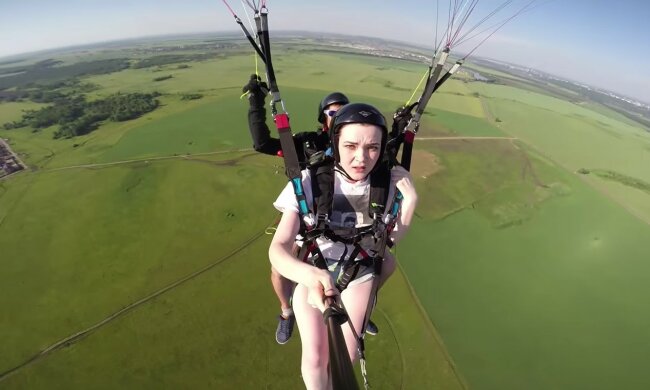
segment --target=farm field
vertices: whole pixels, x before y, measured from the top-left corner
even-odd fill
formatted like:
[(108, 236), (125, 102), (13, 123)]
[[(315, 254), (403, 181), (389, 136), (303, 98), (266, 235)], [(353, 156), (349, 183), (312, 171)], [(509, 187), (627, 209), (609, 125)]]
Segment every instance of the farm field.
[[(282, 347), (273, 338), (277, 306), (269, 281), (268, 236), (260, 234), (278, 218), (270, 204), (286, 182), (281, 159), (253, 153), (246, 120), (247, 102), (240, 99), (241, 87), (254, 69), (252, 56), (233, 51), (211, 59), (170, 64), (82, 77), (98, 87), (87, 94), (89, 99), (103, 99), (115, 93), (160, 92), (160, 107), (131, 121), (102, 123), (96, 131), (68, 139), (52, 139), (57, 125), (35, 132), (27, 128), (0, 131), (31, 169), (0, 182), (0, 284), (12, 293), (1, 297), (0, 333), (6, 335), (0, 360), (0, 388), (111, 388), (176, 387), (199, 388), (300, 388), (298, 336)], [(367, 339), (368, 369), (373, 389), (454, 389), (641, 388), (650, 381), (641, 365), (650, 350), (641, 342), (650, 323), (639, 296), (649, 295), (644, 259), (650, 258), (650, 195), (629, 183), (649, 182), (650, 134), (605, 109), (577, 105), (523, 89), (452, 79), (430, 100), (417, 141), (412, 170), (420, 196), (417, 222), (397, 253), (401, 267), (382, 291), (374, 319), (382, 333)], [(317, 102), (332, 90), (343, 90), (352, 100), (375, 104), (388, 116), (409, 98), (427, 65), (384, 58), (281, 47), (274, 60), (294, 132), (314, 130)], [(125, 308), (129, 310), (82, 337), (21, 367), (42, 349), (94, 325)], [(65, 64), (85, 58), (147, 57), (122, 47), (81, 54), (65, 53)], [(43, 105), (0, 102), (0, 124), (19, 119), (21, 110)], [(183, 100), (183, 94), (201, 93), (201, 99)]]
[[(616, 119), (588, 109), (578, 105), (530, 92), (517, 90), (509, 87), (480, 85), (474, 86), (486, 99), (486, 103), (493, 115), (503, 121), (499, 125), (501, 130), (526, 142), (567, 170), (575, 172), (581, 169), (594, 170), (603, 169), (631, 177), (645, 183), (650, 183), (650, 171), (646, 168), (650, 163), (650, 132)], [(650, 199), (638, 188), (629, 186), (624, 189), (620, 182), (608, 181), (593, 175), (584, 175), (584, 179), (590, 182), (632, 213), (650, 224)]]
[[(647, 281), (649, 248), (641, 243), (650, 238), (650, 231), (645, 224), (571, 174), (560, 173), (546, 162), (532, 158), (538, 178), (548, 189), (529, 183), (513, 187), (523, 164), (499, 154), (500, 166), (510, 166), (510, 183), (493, 174), (492, 150), (478, 158), (487, 165), (473, 164), (467, 156), (452, 169), (461, 170), (475, 186), (458, 191), (458, 171), (432, 175), (426, 188), (438, 189), (434, 199), (449, 199), (437, 208), (423, 208), (434, 212), (433, 218), (422, 215), (412, 233), (397, 250), (403, 269), (461, 371), (472, 388), (491, 389), (517, 389), (580, 388), (603, 389), (620, 388), (639, 389), (650, 380), (641, 363), (649, 350), (639, 339), (650, 324), (650, 319), (638, 297), (648, 293)], [(444, 146), (438, 145), (434, 150), (444, 156)]]

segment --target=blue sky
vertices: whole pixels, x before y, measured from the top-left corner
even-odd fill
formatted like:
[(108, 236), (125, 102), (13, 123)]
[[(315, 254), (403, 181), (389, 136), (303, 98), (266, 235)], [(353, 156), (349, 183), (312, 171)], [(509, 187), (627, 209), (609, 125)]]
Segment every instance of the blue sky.
[[(589, 84), (606, 88), (650, 103), (650, 43), (650, 2), (638, 0), (539, 0), (540, 6), (510, 23), (487, 41), (475, 54), (533, 67)], [(61, 0), (55, 1), (33, 0), (12, 1), (0, 0), (0, 57), (42, 49), (141, 36), (196, 32), (236, 30), (237, 26), (221, 0), (147, 0), (135, 1)], [(268, 0), (271, 30), (307, 30), (382, 37), (432, 46), (435, 36), (436, 0), (353, 1), (349, 0), (331, 0), (324, 2), (297, 0)], [(474, 14), (480, 19), (504, 0), (480, 0)], [(446, 24), (449, 1), (439, 0), (440, 25)], [(245, 17), (240, 0), (228, 1), (241, 16)], [(474, 45), (459, 46), (459, 51), (470, 50)], [(516, 0), (516, 4), (525, 4), (526, 0)], [(515, 11), (508, 11), (503, 12), (504, 17)]]

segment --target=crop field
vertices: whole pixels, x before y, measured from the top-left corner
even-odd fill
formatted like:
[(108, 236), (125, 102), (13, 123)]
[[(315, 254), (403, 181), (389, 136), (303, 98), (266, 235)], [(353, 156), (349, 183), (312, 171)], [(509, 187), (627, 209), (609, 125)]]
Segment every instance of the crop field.
[[(486, 99), (487, 104), (493, 115), (503, 121), (499, 125), (503, 131), (522, 140), (570, 171), (601, 169), (607, 169), (639, 180), (650, 184), (650, 172), (647, 168), (650, 164), (650, 133), (640, 128), (571, 103), (533, 93), (500, 86), (474, 85)], [(650, 223), (650, 202), (648, 198), (639, 193), (639, 189), (634, 187), (621, 188), (621, 184), (585, 174), (584, 178), (643, 220)]]
[[(286, 182), (281, 159), (253, 153), (246, 118), (248, 103), (240, 98), (241, 88), (255, 68), (252, 56), (235, 51), (204, 60), (179, 62), (81, 77), (98, 88), (87, 93), (87, 99), (103, 99), (115, 93), (160, 92), (160, 107), (131, 121), (102, 123), (98, 130), (68, 139), (52, 139), (58, 125), (34, 132), (30, 127), (0, 131), (31, 169), (0, 181), (0, 285), (12, 294), (0, 295), (0, 334), (4, 334), (0, 365), (0, 388), (187, 388), (301, 388), (298, 334), (285, 346), (277, 346), (273, 337), (278, 306), (269, 281), (268, 236), (262, 232), (278, 218), (270, 204)], [(452, 79), (430, 101), (417, 140), (412, 172), (421, 198), (411, 235), (396, 249), (401, 267), (383, 289), (373, 319), (381, 329), (379, 336), (367, 338), (368, 369), (373, 389), (454, 389), (643, 388), (650, 378), (643, 366), (650, 351), (643, 342), (650, 320), (640, 297), (650, 294), (645, 259), (650, 258), (650, 196), (643, 188), (650, 180), (650, 134), (605, 108), (578, 105), (523, 89)], [(274, 63), (294, 132), (314, 130), (317, 104), (329, 91), (342, 90), (353, 100), (375, 104), (388, 116), (409, 98), (426, 68), (425, 64), (282, 45), (274, 54)], [(116, 58), (145, 59), (146, 55), (123, 46), (64, 54), (63, 65)], [(38, 109), (42, 103), (0, 103), (0, 124), (20, 119), (22, 109)], [(88, 332), (23, 365), (44, 349), (83, 330)], [(184, 94), (201, 94), (197, 100), (183, 100)]]
[[(25, 332), (25, 327), (15, 328), (11, 324), (22, 323), (43, 329), (45, 339), (70, 332), (70, 327), (87, 325), (96, 314), (117, 309), (122, 304), (178, 277), (179, 272), (196, 268), (214, 258), (229, 252), (240, 243), (234, 241), (214, 239), (224, 235), (243, 236), (264, 227), (273, 216), (272, 209), (265, 213), (251, 209), (238, 193), (245, 190), (245, 182), (233, 178), (242, 176), (266, 186), (273, 186), (275, 177), (248, 166), (238, 166), (237, 161), (225, 160), (206, 164), (197, 161), (152, 162), (91, 169), (82, 169), (37, 173), (28, 189), (15, 188), (23, 192), (3, 218), (3, 261), (9, 262), (4, 267), (3, 286), (16, 291), (24, 290), (18, 302), (5, 294), (2, 305), (10, 315), (2, 319), (3, 334), (20, 333), (37, 344), (31, 344), (17, 334), (4, 344), (10, 348), (2, 356), (3, 367), (43, 344), (38, 332)], [(25, 301), (50, 310), (24, 310)], [(63, 305), (73, 308), (73, 312), (56, 310)], [(249, 201), (260, 202), (253, 194)], [(191, 201), (201, 198), (206, 201), (198, 203)], [(49, 321), (38, 320), (44, 314)], [(5, 196), (11, 196), (11, 186)]]
[[(643, 153), (648, 137), (642, 129), (567, 102), (511, 88), (472, 83), (485, 99), (493, 116), (503, 120), (496, 124), (504, 133), (520, 138), (516, 143), (462, 144), (437, 141), (431, 146), (418, 145), (436, 157), (437, 174), (418, 178), (419, 192), (428, 194), (421, 202), (416, 230), (398, 250), (404, 271), (471, 387), (489, 389), (608, 388), (642, 388), (649, 380), (640, 362), (650, 351), (638, 343), (650, 321), (638, 297), (648, 295), (647, 264), (650, 248), (642, 243), (650, 238), (650, 230), (642, 218), (650, 206), (650, 197), (641, 178), (647, 177), (648, 155)], [(613, 174), (603, 175), (599, 169), (587, 176), (573, 173), (581, 167), (611, 167)]]
[(466, 69), (469, 69), (469, 71), (476, 71), (482, 74), (487, 75), (492, 75), (510, 79), (520, 81), (527, 81), (520, 77), (500, 71), (496, 69), (489, 68), (472, 63), (470, 63)]
[[(471, 387), (486, 389), (572, 389), (576, 388), (607, 389), (615, 388), (640, 389), (650, 380), (643, 362), (648, 353), (647, 345), (639, 343), (650, 324), (650, 317), (640, 297), (648, 294), (647, 273), (650, 248), (642, 243), (650, 238), (647, 226), (575, 178), (567, 175), (558, 179), (570, 189), (548, 198), (538, 205), (516, 203), (516, 197), (507, 189), (485, 197), (442, 220), (420, 219), (413, 228), (413, 232), (398, 249), (399, 258), (422, 304), (430, 314), (452, 356)], [(499, 225), (501, 213), (516, 217), (511, 225)]]

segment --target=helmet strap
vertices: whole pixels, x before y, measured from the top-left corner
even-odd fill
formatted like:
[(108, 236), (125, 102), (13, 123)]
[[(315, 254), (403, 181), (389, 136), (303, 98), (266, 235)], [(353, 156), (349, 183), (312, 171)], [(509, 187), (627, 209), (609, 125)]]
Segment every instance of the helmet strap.
[(358, 180), (353, 179), (344, 169), (337, 160), (335, 163), (335, 171), (339, 172), (340, 173), (347, 179), (352, 182), (357, 182)]

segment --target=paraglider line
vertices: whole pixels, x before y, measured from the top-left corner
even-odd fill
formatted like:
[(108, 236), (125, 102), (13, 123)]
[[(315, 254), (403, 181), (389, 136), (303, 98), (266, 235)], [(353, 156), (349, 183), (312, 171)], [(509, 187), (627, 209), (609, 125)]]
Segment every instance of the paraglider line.
[(459, 25), (454, 35), (451, 40), (453, 44), (462, 30), (467, 21), (474, 10), (478, 2), (478, 0), (473, 0), (470, 7), (463, 16)]
[[(254, 26), (246, 9), (243, 2), (245, 0), (240, 0), (241, 3), (245, 13), (247, 19), (249, 23), (249, 25), (253, 31), (255, 30), (255, 26)], [(258, 61), (258, 55), (257, 55), (254, 50), (253, 54), (255, 66), (255, 74), (259, 76)]]
[(255, 3), (248, 0), (245, 0), (248, 5), (252, 10), (256, 11), (258, 8), (256, 7)]
[(499, 26), (486, 37), (475, 47), (462, 59), (465, 60), (470, 56), (488, 39), (498, 31), (510, 21), (524, 12), (527, 11), (536, 0), (532, 0), (528, 3), (516, 13), (507, 19)]
[[(503, 9), (513, 2), (515, 0), (508, 0), (503, 3), (498, 7), (482, 19), (460, 37), (456, 40), (455, 45), (459, 45), (461, 43), (458, 41), (463, 41), (465, 37), (466, 37), (470, 34), (480, 26), (486, 22)], [(487, 31), (493, 27), (483, 30), (483, 32)], [(498, 22), (495, 26), (500, 24)], [(479, 35), (481, 34), (476, 34)]]
[(236, 14), (230, 6), (226, 1), (227, 0), (222, 0), (222, 1), (226, 6), (229, 10), (233, 16), (233, 18), (234, 16), (237, 20), (238, 18)]

